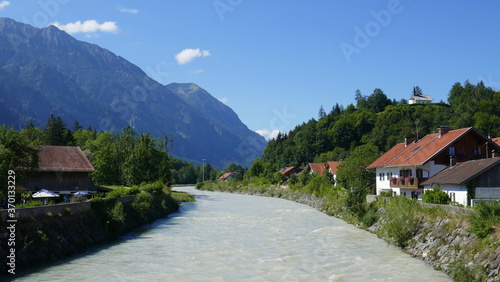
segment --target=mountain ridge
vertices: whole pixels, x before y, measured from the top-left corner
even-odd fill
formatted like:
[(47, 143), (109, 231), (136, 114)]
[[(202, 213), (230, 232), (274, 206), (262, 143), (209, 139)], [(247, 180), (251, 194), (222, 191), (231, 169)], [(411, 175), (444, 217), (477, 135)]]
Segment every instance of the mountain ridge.
[(0, 121), (19, 129), (31, 123), (37, 126), (42, 126), (50, 114), (60, 115), (66, 121), (78, 120), (82, 125), (89, 125), (101, 131), (107, 130), (118, 131), (125, 126), (131, 125), (139, 132), (149, 132), (156, 137), (167, 135), (173, 138), (172, 154), (187, 160), (198, 160), (205, 159), (213, 165), (223, 167), (233, 162), (242, 165), (249, 166), (254, 158), (261, 155), (266, 143), (263, 137), (250, 130), (241, 121), (233, 110), (216, 99), (210, 93), (193, 83), (173, 83), (165, 86), (151, 78), (137, 66), (108, 50), (92, 44), (78, 40), (54, 26), (40, 29), (5, 18), (0, 18), (0, 107)]

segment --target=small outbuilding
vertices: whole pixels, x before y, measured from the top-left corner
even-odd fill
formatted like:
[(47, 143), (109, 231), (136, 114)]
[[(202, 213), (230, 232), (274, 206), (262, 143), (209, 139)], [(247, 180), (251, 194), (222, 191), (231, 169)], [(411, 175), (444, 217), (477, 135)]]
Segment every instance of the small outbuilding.
[(34, 192), (45, 189), (58, 193), (73, 193), (78, 191), (99, 192), (106, 192), (111, 190), (97, 186), (91, 183), (90, 179), (91, 173), (96, 171), (79, 146), (39, 146), (39, 164), (37, 169), (30, 170), (20, 169), (26, 171), (26, 179), (19, 184), (29, 191)]
[(234, 178), (235, 176), (236, 175), (232, 172), (227, 172), (220, 176), (218, 180), (222, 182), (223, 181), (228, 181)]

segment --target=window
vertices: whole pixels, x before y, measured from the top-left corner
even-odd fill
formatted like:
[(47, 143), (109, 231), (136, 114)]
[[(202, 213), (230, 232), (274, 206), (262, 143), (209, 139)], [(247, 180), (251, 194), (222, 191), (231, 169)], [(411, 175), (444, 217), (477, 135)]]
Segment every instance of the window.
[(406, 169), (404, 170), (400, 170), (400, 176), (403, 177), (407, 177), (412, 176), (412, 170), (410, 169)]
[(449, 147), (449, 155), (455, 156), (454, 155), (456, 154), (455, 149), (455, 147)]
[(480, 147), (476, 147), (475, 149), (474, 147), (474, 156), (477, 157), (481, 154), (481, 149)]
[(385, 179), (385, 173), (380, 173), (379, 175), (380, 181), (384, 181)]
[(419, 178), (423, 178), (423, 170), (419, 168), (420, 169), (416, 169), (416, 177)]

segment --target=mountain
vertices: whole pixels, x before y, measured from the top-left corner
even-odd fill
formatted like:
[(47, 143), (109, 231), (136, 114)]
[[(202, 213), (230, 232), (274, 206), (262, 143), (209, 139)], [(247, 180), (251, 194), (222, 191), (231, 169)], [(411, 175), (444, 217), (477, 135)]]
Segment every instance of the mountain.
[(249, 166), (255, 157), (260, 156), (266, 144), (264, 138), (247, 128), (241, 121), (233, 110), (216, 99), (206, 91), (192, 83), (162, 85), (146, 75), (139, 67), (101, 47), (77, 40), (66, 33), (53, 26), (41, 29), (6, 18), (0, 18), (0, 122), (21, 129), (31, 122), (36, 126), (43, 126), (51, 113), (61, 116), (64, 121), (71, 123), (76, 120), (85, 127), (89, 125), (101, 131), (108, 130), (116, 132), (125, 126), (130, 125), (138, 132), (150, 132), (154, 137), (170, 136), (173, 140), (172, 154), (185, 160), (198, 161), (205, 159), (214, 166), (223, 167), (233, 162), (242, 165)]

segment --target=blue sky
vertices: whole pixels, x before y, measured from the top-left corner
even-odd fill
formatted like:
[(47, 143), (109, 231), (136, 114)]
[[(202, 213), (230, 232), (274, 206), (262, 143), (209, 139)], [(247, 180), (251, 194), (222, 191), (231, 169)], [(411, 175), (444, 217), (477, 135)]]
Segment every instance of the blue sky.
[(42, 0), (38, 1), (0, 0), (0, 17), (8, 17), (38, 27), (56, 24), (78, 39), (99, 45), (139, 66), (152, 77), (164, 84), (175, 82), (194, 82), (231, 107), (248, 127), (265, 135), (277, 130), (285, 132), (312, 118), (316, 118), (321, 104), (327, 112), (337, 103), (346, 106), (353, 102), (356, 89), (360, 89), (363, 95), (370, 95), (375, 88), (381, 88), (390, 99), (409, 99), (413, 86), (417, 85), (436, 102), (446, 99), (453, 83), (469, 80), (472, 84), (482, 80), (489, 86), (500, 91), (500, 23), (498, 16), (500, 1), (456, 1), (406, 0), (358, 1), (322, 0), (311, 1), (259, 0), (218, 0), (110, 1)]

